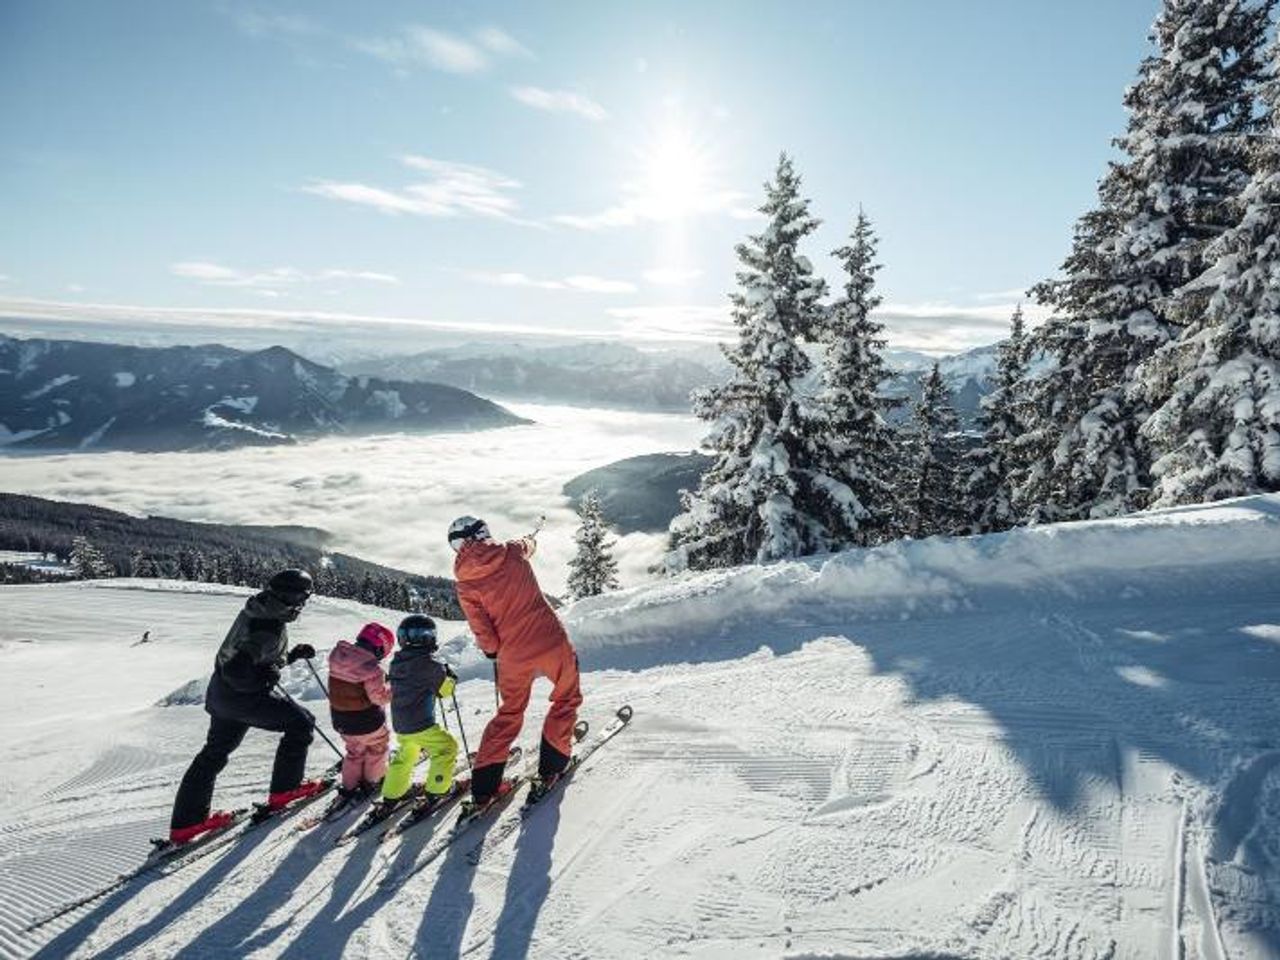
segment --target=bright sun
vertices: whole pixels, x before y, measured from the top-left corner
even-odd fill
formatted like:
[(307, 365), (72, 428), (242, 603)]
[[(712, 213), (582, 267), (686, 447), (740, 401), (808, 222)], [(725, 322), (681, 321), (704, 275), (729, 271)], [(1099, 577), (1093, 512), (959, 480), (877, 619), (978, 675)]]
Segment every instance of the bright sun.
[(639, 186), (639, 195), (649, 217), (656, 220), (672, 220), (684, 218), (705, 208), (713, 191), (711, 162), (709, 152), (694, 141), (684, 130), (669, 128), (660, 133), (642, 153), (642, 180)]

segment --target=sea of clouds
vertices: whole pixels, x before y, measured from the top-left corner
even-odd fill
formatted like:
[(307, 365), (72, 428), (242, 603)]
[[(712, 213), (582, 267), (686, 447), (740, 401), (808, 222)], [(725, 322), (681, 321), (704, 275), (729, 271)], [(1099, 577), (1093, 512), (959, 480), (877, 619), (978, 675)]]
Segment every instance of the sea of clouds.
[[(139, 515), (159, 515), (194, 521), (319, 527), (333, 533), (332, 549), (421, 574), (451, 575), (452, 553), (446, 542), (447, 526), (461, 513), (486, 518), (495, 537), (505, 540), (528, 532), (540, 514), (548, 517), (535, 565), (544, 590), (563, 592), (578, 519), (560, 488), (581, 472), (630, 456), (661, 451), (686, 451), (697, 447), (706, 426), (692, 417), (537, 405), (506, 404), (534, 424), (465, 434), (381, 436), (325, 439), (293, 447), (255, 448), (223, 452), (150, 454), (112, 453), (0, 457), (0, 489), (61, 500), (91, 503)], [(648, 533), (621, 537), (615, 550), (624, 586), (648, 580), (647, 568), (661, 556), (664, 538)]]

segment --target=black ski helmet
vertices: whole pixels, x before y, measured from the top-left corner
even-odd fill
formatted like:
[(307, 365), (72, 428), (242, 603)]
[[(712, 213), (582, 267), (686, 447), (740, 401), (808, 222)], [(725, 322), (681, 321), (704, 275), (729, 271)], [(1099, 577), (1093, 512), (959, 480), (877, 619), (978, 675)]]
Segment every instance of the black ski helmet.
[(437, 649), (437, 641), (436, 622), (430, 617), (423, 614), (413, 614), (404, 618), (399, 625), (397, 631), (397, 639), (401, 647), (423, 648), (433, 652)]
[(266, 590), (289, 605), (298, 606), (306, 602), (313, 592), (313, 579), (307, 571), (297, 568), (287, 568), (273, 575), (266, 585)]

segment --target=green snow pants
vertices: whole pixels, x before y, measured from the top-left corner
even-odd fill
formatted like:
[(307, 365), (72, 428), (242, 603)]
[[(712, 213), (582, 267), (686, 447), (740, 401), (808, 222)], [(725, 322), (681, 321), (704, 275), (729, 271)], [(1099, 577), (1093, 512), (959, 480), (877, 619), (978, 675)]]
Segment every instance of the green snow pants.
[(413, 770), (421, 754), (425, 749), (430, 759), (428, 772), (423, 787), (428, 794), (445, 794), (452, 785), (454, 765), (457, 757), (457, 741), (450, 733), (436, 725), (423, 730), (407, 734), (397, 734), (397, 745), (386, 771), (382, 793), (383, 798), (391, 800), (400, 798), (409, 790), (413, 776)]

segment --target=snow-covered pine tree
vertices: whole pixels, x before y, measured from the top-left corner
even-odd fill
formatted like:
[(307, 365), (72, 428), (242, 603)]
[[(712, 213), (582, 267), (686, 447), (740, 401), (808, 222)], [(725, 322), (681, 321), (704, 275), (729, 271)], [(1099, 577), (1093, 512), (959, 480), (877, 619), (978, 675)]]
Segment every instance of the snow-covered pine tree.
[(1203, 272), (1205, 245), (1229, 225), (1231, 206), (1248, 178), (1244, 135), (1254, 126), (1253, 103), (1272, 0), (1166, 0), (1151, 32), (1158, 51), (1145, 60), (1124, 101), (1130, 113), (1127, 133), (1115, 142), (1124, 153), (1099, 184), (1099, 207), (1080, 218), (1062, 278), (1040, 284), (1034, 293), (1057, 314), (1036, 336), (1036, 346), (1049, 358), (1048, 370), (1028, 382), (1033, 420), (1020, 446), (1029, 467), (1016, 495), (1020, 514), (1030, 521), (1118, 515), (1147, 504), (1151, 460), (1138, 431), (1154, 401), (1131, 390), (1139, 366), (1177, 335), (1169, 295)]
[(978, 421), (983, 433), (983, 443), (966, 455), (964, 464), (967, 474), (963, 481), (965, 506), (969, 513), (969, 531), (975, 534), (1004, 530), (1016, 525), (1019, 519), (1013, 505), (1013, 489), (1020, 472), (1016, 444), (1022, 434), (1021, 402), (1020, 389), (1025, 379), (1028, 362), (1027, 344), (1022, 308), (1019, 304), (1011, 319), (1010, 336), (998, 346), (997, 369), (992, 392), (982, 399)]
[(85, 536), (75, 536), (72, 541), (70, 564), (75, 576), (82, 579), (96, 579), (114, 576), (114, 570), (99, 549)]
[(876, 262), (877, 238), (869, 219), (860, 208), (849, 243), (834, 251), (846, 274), (843, 295), (827, 311), (820, 338), (826, 343), (822, 372), (821, 414), (826, 421), (819, 437), (825, 441), (828, 473), (850, 489), (855, 499), (848, 514), (853, 527), (848, 542), (861, 547), (890, 540), (896, 535), (897, 503), (895, 480), (901, 471), (896, 450), (896, 433), (884, 417), (896, 402), (882, 397), (878, 388), (890, 375), (883, 358), (883, 325), (870, 318), (882, 299), (874, 292), (875, 276), (881, 265)]
[(155, 565), (139, 548), (132, 553), (130, 560), (130, 576), (137, 578), (145, 578), (157, 576)]
[(910, 461), (903, 517), (906, 533), (917, 538), (938, 534), (959, 533), (966, 526), (959, 476), (962, 455), (958, 416), (954, 408), (950, 392), (936, 362), (922, 384), (922, 395), (913, 406), (913, 415), (908, 430), (910, 445)]
[(1160, 506), (1209, 501), (1240, 495), (1280, 490), (1280, 38), (1272, 46), (1272, 71), (1262, 90), (1264, 133), (1254, 143), (1254, 172), (1241, 197), (1242, 214), (1237, 224), (1216, 240), (1207, 251), (1215, 264), (1193, 288), (1210, 293), (1205, 309), (1194, 315), (1179, 339), (1163, 348), (1144, 368), (1140, 387), (1148, 397), (1166, 398), (1141, 428), (1156, 454), (1154, 504)]
[(800, 180), (790, 159), (783, 153), (761, 209), (768, 222), (763, 230), (735, 248), (741, 267), (737, 274), (738, 289), (731, 295), (732, 316), (739, 333), (736, 345), (722, 347), (732, 371), (728, 382), (699, 392), (694, 399), (694, 414), (714, 425), (705, 443), (716, 455), (696, 491), (683, 496), (684, 512), (672, 521), (670, 547), (664, 564), (669, 572), (761, 562), (831, 549), (851, 540), (859, 521), (857, 499), (846, 485), (823, 472), (821, 446), (814, 438), (822, 420), (802, 392), (802, 380), (812, 367), (801, 341), (818, 333), (823, 313), (820, 301), (827, 290), (797, 245), (819, 225), (800, 193)]
[(567, 583), (571, 596), (575, 599), (598, 595), (608, 590), (618, 589), (619, 583), (617, 578), (618, 564), (612, 553), (614, 543), (608, 540), (609, 530), (604, 518), (599, 497), (596, 491), (591, 490), (584, 495), (579, 508), (581, 523), (575, 534), (577, 550), (570, 562), (570, 572)]

